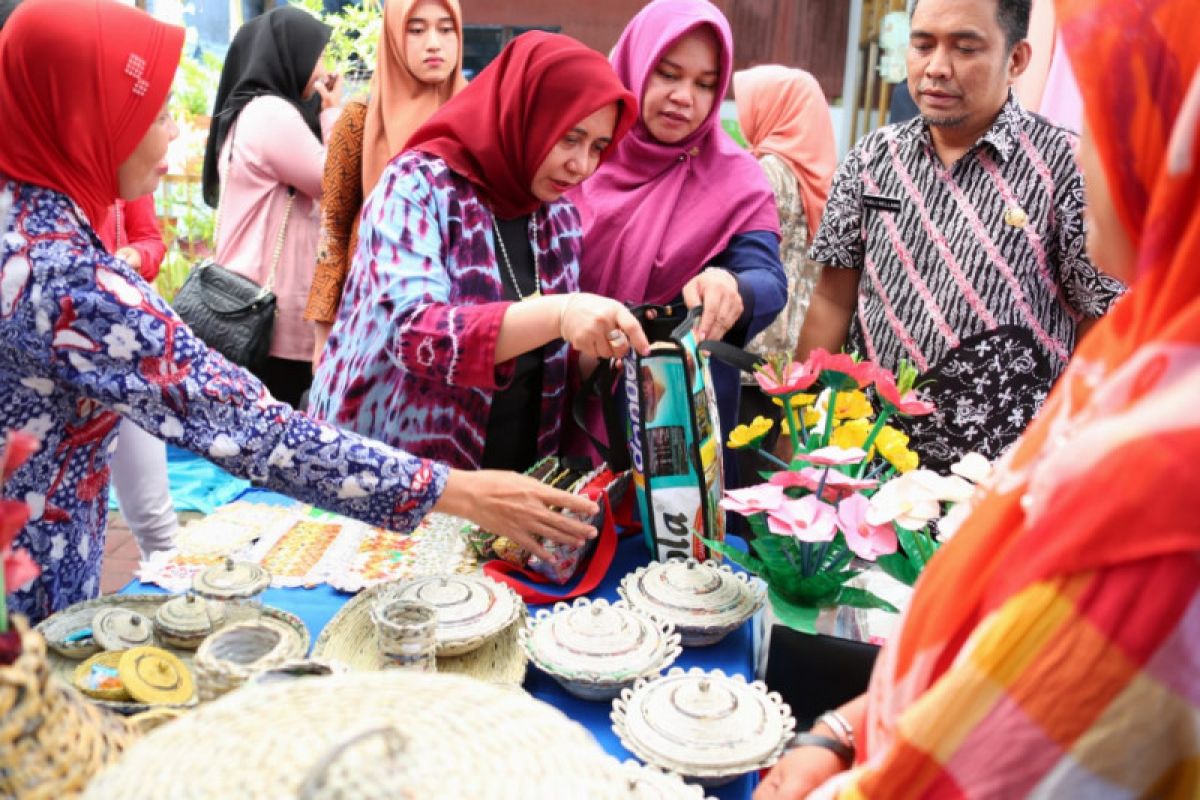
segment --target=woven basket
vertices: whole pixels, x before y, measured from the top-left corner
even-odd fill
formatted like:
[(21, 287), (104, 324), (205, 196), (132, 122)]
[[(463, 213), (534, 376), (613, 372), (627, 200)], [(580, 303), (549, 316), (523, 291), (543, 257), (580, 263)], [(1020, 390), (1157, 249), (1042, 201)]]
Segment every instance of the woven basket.
[(197, 650), (194, 664), (199, 700), (204, 701), (212, 700), (240, 686), (257, 673), (303, 656), (304, 652), (298, 648), (296, 640), (282, 634), (278, 628), (254, 620), (227, 626), (208, 636)]
[[(52, 673), (72, 685), (74, 671), (88, 651), (77, 648), (64, 651), (61, 645), (56, 649), (55, 643), (71, 632), (89, 625), (96, 612), (104, 608), (121, 607), (153, 618), (158, 608), (174, 596), (165, 594), (141, 594), (137, 595), (111, 595), (75, 604), (42, 621), (36, 629), (45, 639), (50, 648), (48, 657)], [(291, 613), (275, 608), (243, 603), (226, 604), (225, 625), (255, 620), (276, 626), (287, 636), (295, 641), (294, 647), (302, 654), (307, 650), (310, 642), (308, 630), (303, 622)], [(94, 702), (124, 714), (133, 714), (157, 707), (135, 701), (93, 700)], [(190, 669), (194, 669), (195, 650), (177, 648), (162, 640), (156, 632), (151, 643), (175, 654)]]
[[(402, 797), (404, 791), (416, 800), (452, 798), (528, 800), (574, 798), (630, 798), (629, 779), (619, 763), (605, 754), (586, 730), (552, 707), (520, 692), (452, 675), (389, 671), (377, 673), (353, 673), (266, 685), (248, 685), (148, 734), (128, 751), (124, 759), (89, 785), (85, 798), (132, 800), (189, 797), (254, 799), (298, 797), (306, 786), (310, 797)], [(349, 767), (362, 793), (352, 795), (333, 783)], [(393, 728), (402, 752), (387, 759), (388, 738), (371, 734), (381, 728)], [(372, 770), (369, 766), (386, 759), (401, 766), (391, 770)], [(401, 771), (402, 788), (384, 777)]]
[[(353, 671), (377, 671), (385, 668), (384, 660), (379, 652), (375, 624), (371, 617), (371, 611), (380, 593), (388, 589), (388, 583), (363, 591), (347, 602), (322, 630), (313, 648), (312, 658), (340, 662)], [(523, 612), (512, 625), (474, 651), (458, 656), (438, 656), (437, 671), (468, 676), (485, 682), (516, 685), (523, 683), (526, 671), (527, 656), (519, 638), (526, 622)]]
[(0, 668), (0, 797), (33, 800), (77, 797), (93, 776), (118, 759), (135, 735), (124, 720), (97, 707), (72, 688), (53, 678), (43, 637), (30, 629), (22, 617), (14, 616), (13, 623), (22, 638), (23, 651), (14, 664)]

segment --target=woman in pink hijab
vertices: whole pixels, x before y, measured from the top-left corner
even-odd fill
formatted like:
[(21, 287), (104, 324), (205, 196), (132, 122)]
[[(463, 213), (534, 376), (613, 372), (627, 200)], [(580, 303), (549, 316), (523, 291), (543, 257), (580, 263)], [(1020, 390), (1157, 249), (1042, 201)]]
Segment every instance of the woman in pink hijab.
[[(732, 79), (733, 41), (728, 21), (712, 3), (695, 0), (654, 0), (639, 12), (625, 29), (609, 58), (620, 80), (639, 98), (640, 118), (612, 157), (571, 196), (581, 211), (584, 233), (580, 281), (582, 289), (631, 303), (704, 305), (698, 336), (743, 345), (773, 320), (786, 301), (786, 278), (779, 257), (779, 225), (772, 191), (754, 157), (738, 147), (720, 126), (720, 106)], [(737, 420), (739, 381), (734, 369), (713, 362), (713, 374), (723, 430), (730, 430)]]

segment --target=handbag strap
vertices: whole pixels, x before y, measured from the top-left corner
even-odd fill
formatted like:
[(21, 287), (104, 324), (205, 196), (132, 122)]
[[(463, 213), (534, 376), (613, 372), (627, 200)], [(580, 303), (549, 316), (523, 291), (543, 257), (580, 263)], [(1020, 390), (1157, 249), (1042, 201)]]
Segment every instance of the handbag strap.
[[(282, 222), (274, 246), (270, 268), (266, 282), (261, 287), (260, 297), (272, 291), (276, 272), (289, 224), (296, 191), (295, 187), (289, 185)], [(218, 196), (218, 204), (215, 212), (214, 229), (214, 248), (219, 241), (222, 224), (222, 212), (225, 202), (225, 192), (221, 191)], [(232, 165), (234, 145), (237, 123), (235, 122), (228, 136), (229, 147), (226, 170), (226, 181), (228, 181)]]
[(599, 532), (595, 549), (577, 585), (564, 593), (552, 594), (541, 590), (514, 576), (519, 575), (527, 579), (540, 583), (545, 581), (544, 577), (530, 570), (499, 559), (486, 562), (482, 567), (484, 574), (510, 587), (528, 603), (551, 603), (585, 595), (597, 588), (607, 573), (615, 557), (618, 541), (613, 510), (607, 492), (602, 491), (598, 499), (604, 511), (604, 521)]

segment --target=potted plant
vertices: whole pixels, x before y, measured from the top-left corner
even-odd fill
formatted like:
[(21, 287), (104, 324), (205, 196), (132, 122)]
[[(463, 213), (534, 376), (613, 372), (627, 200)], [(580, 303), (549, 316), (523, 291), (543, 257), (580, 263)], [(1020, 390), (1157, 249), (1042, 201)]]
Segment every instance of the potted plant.
[[(816, 661), (830, 661), (832, 649), (854, 651), (850, 647), (810, 639), (817, 632), (865, 640), (855, 609), (897, 611), (896, 605), (867, 588), (864, 572), (871, 564), (910, 587), (939, 545), (932, 526), (948, 505), (968, 500), (975, 487), (961, 475), (942, 476), (919, 468), (919, 456), (908, 447), (908, 437), (888, 423), (898, 417), (928, 414), (935, 409), (915, 390), (916, 369), (904, 363), (896, 375), (851, 355), (815, 350), (804, 364), (783, 356), (771, 359), (754, 375), (761, 389), (783, 407), (782, 434), (790, 439), (792, 458), (786, 463), (760, 447), (775, 423), (761, 417), (730, 432), (728, 447), (759, 452), (769, 469), (760, 473), (766, 482), (726, 492), (721, 506), (746, 518), (753, 535), (747, 552), (723, 542), (705, 542), (767, 583), (769, 601), (764, 624), (769, 639), (765, 674), (781, 650), (805, 650), (806, 656), (781, 653), (796, 675), (817, 649)], [(875, 653), (870, 646), (861, 649), (859, 681), (868, 672)], [(772, 686), (792, 699), (812, 686)], [(839, 671), (850, 674), (856, 657), (848, 656)]]

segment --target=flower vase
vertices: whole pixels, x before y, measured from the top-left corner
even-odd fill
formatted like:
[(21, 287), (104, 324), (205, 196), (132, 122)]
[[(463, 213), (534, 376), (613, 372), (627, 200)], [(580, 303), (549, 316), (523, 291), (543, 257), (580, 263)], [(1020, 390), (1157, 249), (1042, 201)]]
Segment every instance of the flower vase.
[(53, 677), (43, 637), (30, 628), (23, 617), (16, 615), (9, 621), (21, 638), (21, 653), (11, 665), (0, 667), (0, 768), (0, 797), (43, 797), (68, 798), (77, 796), (94, 776), (119, 758), (125, 747), (133, 741), (134, 735), (125, 720), (96, 706), (76, 691)]
[[(784, 624), (769, 602), (756, 617), (755, 639), (756, 647), (756, 677), (764, 681), (771, 690), (778, 692), (789, 705), (797, 721), (797, 730), (807, 730), (821, 713), (852, 699), (866, 690), (878, 650), (877, 646), (847, 635), (858, 628), (859, 610), (843, 606), (811, 610), (812, 628), (804, 629)], [(794, 606), (788, 615), (791, 622), (798, 621)]]

